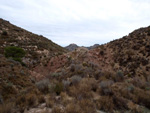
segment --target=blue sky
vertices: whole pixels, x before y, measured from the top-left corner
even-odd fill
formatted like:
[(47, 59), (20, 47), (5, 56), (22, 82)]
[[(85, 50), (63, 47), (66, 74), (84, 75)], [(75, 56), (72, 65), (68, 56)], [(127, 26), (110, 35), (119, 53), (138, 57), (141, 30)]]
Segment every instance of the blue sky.
[(0, 18), (5, 19), (18, 26), (37, 34), (42, 35), (50, 39), (54, 42), (62, 46), (66, 46), (71, 43), (75, 43), (81, 46), (88, 46), (92, 45), (96, 43), (101, 44), (106, 43), (110, 41), (115, 39), (120, 38), (125, 35), (126, 35), (136, 29), (141, 27), (145, 27), (150, 25), (150, 0), (0, 0)]

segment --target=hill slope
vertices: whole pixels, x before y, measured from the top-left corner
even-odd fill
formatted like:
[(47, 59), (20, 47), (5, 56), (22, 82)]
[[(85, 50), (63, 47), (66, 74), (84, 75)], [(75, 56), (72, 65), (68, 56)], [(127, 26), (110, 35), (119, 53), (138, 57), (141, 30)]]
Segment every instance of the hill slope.
[[(79, 48), (72, 52), (67, 53), (57, 57), (54, 57), (49, 61), (47, 66), (43, 66), (35, 67), (35, 70), (39, 70), (38, 74), (39, 73), (46, 76), (52, 81), (58, 80), (60, 82), (64, 84), (66, 88), (63, 92), (68, 96), (76, 100), (77, 101), (71, 101), (72, 106), (77, 102), (77, 106), (81, 104), (78, 104), (83, 100), (90, 101), (90, 105), (95, 105), (91, 108), (95, 109), (113, 113), (120, 112), (118, 113), (124, 112), (141, 113), (146, 112), (146, 113), (150, 111), (150, 80), (150, 56), (149, 52), (150, 48), (150, 26), (145, 28), (141, 28), (132, 32), (129, 35), (122, 38), (100, 46), (94, 49), (90, 50), (83, 48)], [(92, 113), (95, 112), (90, 109)]]
[[(66, 53), (64, 49), (51, 42), (44, 38), (33, 34), (19, 28), (16, 32), (17, 27), (12, 25), (5, 21), (1, 20), (2, 22), (0, 32), (1, 30), (0, 44), (1, 42), (1, 52), (3, 53), (6, 46), (14, 45), (23, 48), (28, 53), (24, 59), (25, 63), (29, 59), (31, 60), (29, 64), (32, 68), (31, 69), (23, 67), (19, 64), (15, 66), (15, 62), (0, 55), (0, 65), (1, 67), (0, 72), (1, 76), (2, 84), (0, 84), (0, 94), (6, 99), (15, 94), (17, 90), (24, 93), (16, 99), (13, 109), (17, 112), (31, 113), (32, 112), (41, 112), (54, 113), (58, 112), (59, 113), (63, 112), (68, 113), (99, 113), (103, 112), (114, 113), (122, 113), (126, 112), (133, 113), (150, 113), (150, 45), (150, 27), (142, 28), (139, 29), (122, 38), (100, 46), (94, 49), (90, 50), (84, 47), (77, 48), (77, 49), (71, 52)], [(4, 92), (5, 86), (12, 86), (15, 90), (10, 90), (14, 92)], [(30, 77), (35, 76), (40, 81), (36, 82)], [(6, 107), (4, 106), (1, 107), (0, 103), (0, 113)], [(42, 98), (37, 98), (41, 96), (42, 94)], [(5, 94), (11, 94), (6, 96)], [(33, 63), (35, 60), (35, 64)]]
[(54, 43), (46, 38), (42, 36), (37, 35), (27, 31), (14, 25), (13, 25), (7, 21), (0, 19), (0, 53), (4, 54), (4, 48), (7, 46), (18, 46), (22, 48), (26, 51), (26, 55), (23, 61), (29, 66), (33, 66), (44, 62), (47, 62), (47, 60), (54, 56), (62, 54), (67, 51), (65, 49)]

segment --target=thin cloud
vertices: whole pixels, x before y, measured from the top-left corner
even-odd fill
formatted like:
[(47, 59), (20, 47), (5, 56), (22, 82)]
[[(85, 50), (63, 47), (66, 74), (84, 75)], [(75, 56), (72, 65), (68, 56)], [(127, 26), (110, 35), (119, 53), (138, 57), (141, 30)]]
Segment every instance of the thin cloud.
[(112, 0), (114, 1), (106, 0), (66, 0), (10, 0), (1, 0), (0, 8), (1, 14), (0, 12), (0, 17), (6, 19), (14, 24), (26, 29), (32, 32), (45, 36), (60, 45), (65, 46), (71, 43), (75, 43), (81, 46), (89, 46), (98, 43), (100, 44), (108, 42), (114, 39), (120, 38), (125, 35), (134, 30), (140, 27), (144, 27), (150, 25), (150, 12), (149, 14), (150, 6), (150, 1), (148, 0)]

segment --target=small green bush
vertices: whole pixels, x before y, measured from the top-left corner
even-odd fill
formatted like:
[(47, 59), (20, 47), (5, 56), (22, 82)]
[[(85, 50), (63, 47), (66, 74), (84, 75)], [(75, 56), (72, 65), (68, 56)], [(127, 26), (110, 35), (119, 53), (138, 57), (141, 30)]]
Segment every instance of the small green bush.
[(17, 59), (21, 58), (25, 56), (25, 51), (21, 48), (13, 46), (9, 46), (11, 47), (6, 47), (5, 50), (5, 57), (10, 58), (11, 57), (15, 59)]
[(11, 47), (6, 47), (5, 50), (5, 57), (7, 58), (11, 58), (16, 61), (20, 62), (21, 64), (25, 64), (23, 63), (21, 57), (22, 59), (25, 55), (25, 51), (21, 48), (13, 46), (9, 46)]

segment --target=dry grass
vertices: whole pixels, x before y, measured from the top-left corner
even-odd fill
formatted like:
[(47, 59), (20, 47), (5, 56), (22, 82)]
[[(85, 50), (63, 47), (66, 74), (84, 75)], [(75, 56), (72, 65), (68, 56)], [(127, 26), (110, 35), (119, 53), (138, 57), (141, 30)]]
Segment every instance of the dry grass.
[(96, 111), (94, 102), (91, 102), (93, 101), (86, 99), (84, 99), (79, 101), (73, 102), (68, 104), (65, 109), (65, 113), (95, 113)]

